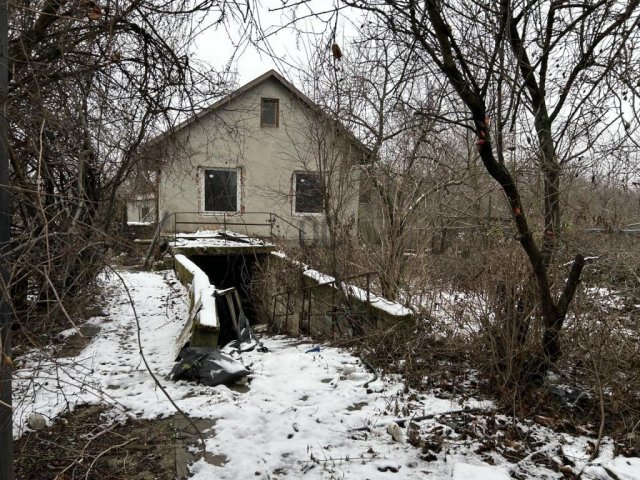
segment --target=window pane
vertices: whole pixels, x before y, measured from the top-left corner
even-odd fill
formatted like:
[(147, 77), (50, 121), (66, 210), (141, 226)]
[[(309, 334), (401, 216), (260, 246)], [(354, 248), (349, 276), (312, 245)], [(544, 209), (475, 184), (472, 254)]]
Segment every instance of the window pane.
[(295, 174), (295, 212), (300, 213), (321, 213), (323, 210), (323, 201), (319, 174), (310, 173), (308, 174)]
[(278, 99), (262, 99), (261, 118), (261, 124), (266, 125), (277, 126), (278, 104)]
[(205, 211), (232, 212), (237, 212), (237, 171), (229, 170), (205, 170), (205, 179), (204, 183), (205, 197)]

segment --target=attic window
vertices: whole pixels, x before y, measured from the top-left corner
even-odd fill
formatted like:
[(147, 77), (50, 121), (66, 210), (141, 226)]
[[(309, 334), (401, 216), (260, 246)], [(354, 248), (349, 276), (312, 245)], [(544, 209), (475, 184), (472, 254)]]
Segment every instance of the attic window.
[(279, 127), (279, 99), (267, 98), (261, 98), (261, 126), (274, 127)]
[(322, 213), (324, 204), (321, 186), (321, 181), (320, 174), (316, 172), (307, 172), (303, 173), (294, 173), (294, 190), (295, 194), (294, 201), (294, 210), (296, 214), (315, 214)]

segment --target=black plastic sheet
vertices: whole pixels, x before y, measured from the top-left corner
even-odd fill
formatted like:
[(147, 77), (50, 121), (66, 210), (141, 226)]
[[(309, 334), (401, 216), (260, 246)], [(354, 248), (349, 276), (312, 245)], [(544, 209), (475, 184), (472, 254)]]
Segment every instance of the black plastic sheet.
[(231, 384), (243, 377), (249, 374), (249, 372), (244, 365), (227, 354), (219, 350), (206, 347), (185, 347), (181, 352), (178, 361), (170, 373), (170, 377), (174, 380), (180, 380), (197, 381), (205, 385), (212, 386), (223, 384)]

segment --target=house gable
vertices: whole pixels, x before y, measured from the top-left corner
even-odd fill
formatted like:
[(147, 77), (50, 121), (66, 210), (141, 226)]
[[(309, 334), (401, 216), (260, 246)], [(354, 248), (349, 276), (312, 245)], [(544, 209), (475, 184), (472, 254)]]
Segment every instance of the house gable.
[[(200, 225), (219, 222), (220, 214), (224, 214), (223, 223), (232, 215), (238, 215), (237, 221), (248, 227), (251, 223), (265, 223), (265, 213), (273, 214), (283, 220), (278, 226), (280, 236), (297, 237), (300, 229), (310, 231), (310, 237), (326, 236), (326, 228), (318, 215), (309, 216), (295, 210), (295, 174), (301, 172), (329, 171), (326, 165), (319, 165), (319, 159), (331, 157), (333, 162), (345, 163), (340, 181), (351, 183), (351, 188), (344, 189), (352, 198), (343, 201), (345, 214), (354, 218), (357, 214), (357, 187), (353, 188), (359, 173), (358, 165), (363, 154), (361, 144), (354, 146), (353, 136), (337, 135), (333, 122), (296, 89), (274, 72), (269, 72), (214, 104), (210, 109), (180, 125), (173, 135), (174, 142), (166, 149), (168, 159), (162, 172), (159, 193), (159, 206), (160, 218), (177, 213), (193, 220), (193, 224), (184, 223), (184, 228), (194, 230)], [(277, 104), (277, 116), (266, 119), (261, 114), (265, 98)], [(209, 191), (212, 185), (221, 185), (225, 182), (238, 191), (224, 193), (224, 200)], [(210, 210), (215, 205), (230, 205), (222, 211)], [(319, 145), (331, 153), (316, 151)], [(250, 227), (240, 233), (254, 233)], [(332, 166), (331, 172), (335, 177), (337, 169)], [(174, 228), (173, 222), (169, 220), (169, 230)]]

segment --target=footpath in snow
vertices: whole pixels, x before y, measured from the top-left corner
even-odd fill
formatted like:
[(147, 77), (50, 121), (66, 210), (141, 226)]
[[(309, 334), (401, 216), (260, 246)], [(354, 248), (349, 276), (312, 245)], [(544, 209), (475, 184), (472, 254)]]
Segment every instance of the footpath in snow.
[[(205, 432), (206, 450), (225, 460), (221, 466), (208, 463), (203, 457), (190, 467), (194, 479), (389, 479), (456, 479), (561, 478), (561, 474), (535, 462), (535, 453), (558, 450), (586, 478), (640, 478), (640, 459), (613, 458), (611, 445), (604, 442), (600, 458), (587, 465), (587, 438), (553, 433), (541, 426), (520, 426), (531, 437), (540, 437), (539, 450), (515, 463), (496, 453), (482, 451), (481, 436), (486, 423), (478, 421), (479, 437), (467, 438), (458, 434), (437, 416), (419, 423), (419, 437), (439, 439), (417, 449), (406, 441), (409, 431), (402, 429), (403, 442), (394, 441), (386, 429), (393, 420), (471, 409), (492, 410), (490, 402), (436, 398), (430, 394), (406, 392), (400, 378), (371, 381), (371, 374), (358, 359), (345, 351), (282, 337), (266, 337), (261, 340), (269, 352), (249, 351), (237, 356), (251, 371), (246, 385), (240, 388), (223, 386), (209, 387), (166, 379), (174, 363), (170, 352), (187, 316), (186, 294), (172, 272), (120, 272), (132, 295), (139, 319), (142, 349), (154, 373), (176, 404), (190, 416), (215, 420), (214, 428)], [(104, 316), (89, 320), (101, 330), (77, 357), (52, 360), (46, 352), (32, 352), (22, 358), (20, 367), (15, 373), (14, 396), (14, 437), (24, 433), (29, 415), (36, 411), (52, 423), (59, 415), (85, 403), (99, 403), (111, 406), (107, 421), (122, 421), (129, 417), (157, 419), (177, 412), (147, 372), (139, 353), (138, 329), (131, 305), (119, 280), (113, 273), (104, 279), (105, 291), (110, 292)], [(491, 418), (506, 423), (511, 420), (497, 415)]]

